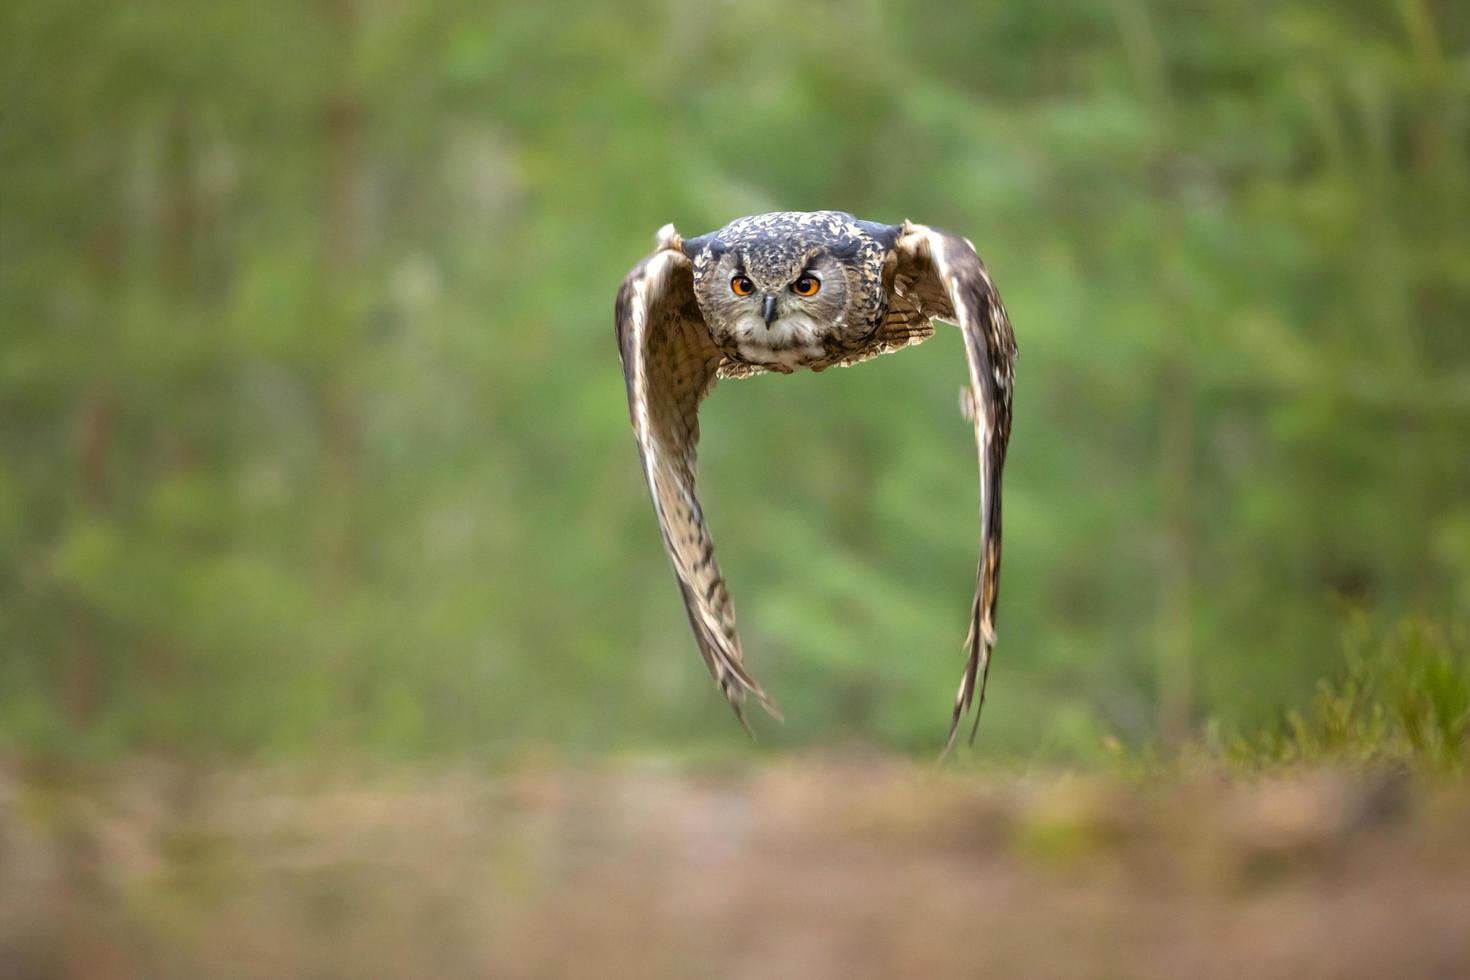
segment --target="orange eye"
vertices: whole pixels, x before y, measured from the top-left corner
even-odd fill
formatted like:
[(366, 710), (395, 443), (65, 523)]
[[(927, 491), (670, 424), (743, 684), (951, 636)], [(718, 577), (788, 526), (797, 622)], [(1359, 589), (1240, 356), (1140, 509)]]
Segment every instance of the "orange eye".
[(808, 275), (804, 275), (795, 281), (791, 287), (792, 292), (805, 297), (809, 297), (817, 294), (821, 286), (820, 280), (814, 276)]
[(737, 275), (732, 278), (730, 285), (733, 293), (738, 296), (750, 296), (754, 291), (754, 284), (749, 278), (743, 275)]

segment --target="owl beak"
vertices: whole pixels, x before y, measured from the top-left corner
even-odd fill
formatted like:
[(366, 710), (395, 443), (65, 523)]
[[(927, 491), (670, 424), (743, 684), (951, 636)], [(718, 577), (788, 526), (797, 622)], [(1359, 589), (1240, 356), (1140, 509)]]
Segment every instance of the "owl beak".
[(766, 324), (770, 326), (777, 317), (776, 302), (776, 297), (770, 294), (766, 294), (763, 300), (762, 314)]

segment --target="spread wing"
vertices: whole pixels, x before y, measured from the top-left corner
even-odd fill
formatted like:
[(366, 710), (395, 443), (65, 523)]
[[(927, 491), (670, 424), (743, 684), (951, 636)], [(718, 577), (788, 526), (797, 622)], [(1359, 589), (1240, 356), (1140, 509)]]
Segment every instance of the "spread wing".
[(1010, 321), (983, 263), (968, 240), (925, 226), (905, 222), (894, 244), (893, 292), (897, 301), (916, 306), (921, 314), (953, 322), (963, 330), (970, 380), (963, 402), (974, 427), (979, 459), (981, 536), (979, 561), (969, 631), (965, 644), (967, 660), (954, 708), (945, 752), (953, 745), (961, 715), (974, 703), (976, 714), (970, 737), (973, 742), (984, 697), (990, 657), (995, 641), (995, 615), (1001, 554), (1001, 478), (1011, 427), (1016, 343)]
[(691, 262), (682, 252), (678, 234), (669, 225), (659, 234), (659, 249), (633, 269), (620, 287), (615, 308), (616, 328), (632, 422), (664, 544), (676, 574), (689, 619), (703, 659), (743, 725), (742, 704), (752, 694), (769, 713), (781, 717), (764, 692), (744, 668), (732, 601), (713, 555), (713, 545), (695, 490), (698, 407), (715, 383), (722, 356), (714, 344), (694, 298)]

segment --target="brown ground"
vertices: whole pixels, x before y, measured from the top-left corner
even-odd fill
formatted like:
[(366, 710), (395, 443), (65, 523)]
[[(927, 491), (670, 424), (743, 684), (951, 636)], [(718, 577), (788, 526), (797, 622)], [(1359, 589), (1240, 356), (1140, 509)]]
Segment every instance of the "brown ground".
[(1387, 777), (1319, 773), (1243, 784), (1202, 776), (1135, 784), (1054, 775), (980, 776), (891, 761), (804, 761), (753, 771), (694, 775), (652, 765), (505, 774), (308, 776), (265, 772), (202, 775), (159, 764), (134, 764), (101, 780), (0, 766), (0, 977), (154, 978), (237, 977), (870, 977), (1213, 978), (1470, 978), (1470, 794), (1465, 787), (1429, 790)]

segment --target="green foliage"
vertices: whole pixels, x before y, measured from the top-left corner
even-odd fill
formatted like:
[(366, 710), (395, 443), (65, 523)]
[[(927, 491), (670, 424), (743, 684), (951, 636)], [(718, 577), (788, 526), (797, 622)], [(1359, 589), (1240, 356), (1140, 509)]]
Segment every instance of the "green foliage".
[(1432, 772), (1463, 775), (1470, 760), (1470, 643), (1464, 630), (1452, 631), (1418, 620), (1409, 620), (1385, 636), (1376, 636), (1361, 617), (1346, 633), (1343, 668), (1337, 677), (1322, 680), (1307, 708), (1289, 710), (1278, 724), (1255, 736), (1236, 740), (1226, 754), (1235, 763), (1251, 769), (1284, 765), (1334, 763), (1397, 763)]
[[(820, 3), (803, 10), (764, 0), (719, 15), (677, 0), (595, 5), (356, 0), (238, 4), (9, 0), (0, 14), (0, 743), (75, 753), (128, 751), (498, 756), (541, 745), (572, 753), (675, 745), (690, 753), (750, 751), (699, 664), (659, 542), (632, 444), (610, 322), (615, 286), (667, 220), (694, 234), (759, 209), (839, 207), (876, 220), (921, 219), (972, 237), (1004, 292), (1021, 344), (997, 653), (981, 751), (1095, 759), (1108, 732), (1129, 743), (1186, 738), (1205, 716), (1248, 729), (1302, 701), (1333, 663), (1334, 597), (1347, 596), (1391, 618), (1420, 607), (1463, 619), (1470, 597), (1470, 7), (1424, 0), (1303, 2)], [(946, 329), (923, 347), (847, 371), (723, 384), (706, 405), (700, 476), (719, 554), (737, 601), (749, 664), (791, 719), (760, 734), (773, 749), (859, 736), (928, 755), (940, 742), (958, 673), (976, 551), (975, 462), (954, 394), (965, 377), (959, 338)]]

